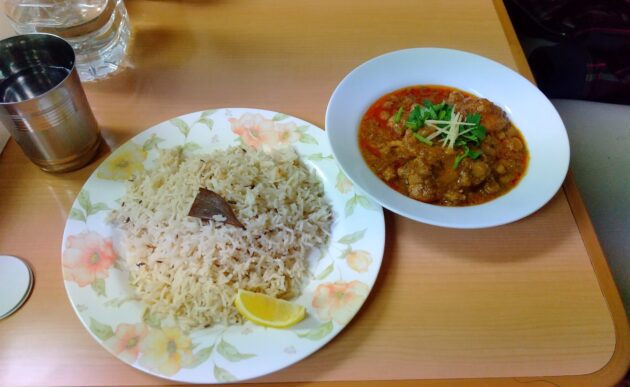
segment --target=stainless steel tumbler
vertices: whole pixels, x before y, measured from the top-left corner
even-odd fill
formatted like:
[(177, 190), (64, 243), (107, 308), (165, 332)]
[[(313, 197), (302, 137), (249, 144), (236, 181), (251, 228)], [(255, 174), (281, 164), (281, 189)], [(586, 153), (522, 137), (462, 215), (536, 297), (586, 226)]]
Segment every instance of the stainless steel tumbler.
[(0, 120), (8, 130), (30, 160), (44, 170), (51, 172), (64, 172), (80, 168), (89, 162), (97, 152), (100, 142), (100, 137), (97, 123), (84, 93), (75, 65), (75, 54), (71, 46), (64, 40), (54, 35), (38, 34), (19, 35), (0, 41)]

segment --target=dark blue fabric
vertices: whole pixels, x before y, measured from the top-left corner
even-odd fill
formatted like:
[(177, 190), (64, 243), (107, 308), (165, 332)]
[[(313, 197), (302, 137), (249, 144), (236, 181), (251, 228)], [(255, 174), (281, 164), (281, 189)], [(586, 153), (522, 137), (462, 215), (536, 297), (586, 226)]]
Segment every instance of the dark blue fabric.
[(505, 0), (506, 6), (518, 35), (542, 39), (551, 43), (533, 50), (528, 58), (531, 69), (541, 90), (550, 98), (571, 98), (613, 103), (630, 104), (630, 0)]

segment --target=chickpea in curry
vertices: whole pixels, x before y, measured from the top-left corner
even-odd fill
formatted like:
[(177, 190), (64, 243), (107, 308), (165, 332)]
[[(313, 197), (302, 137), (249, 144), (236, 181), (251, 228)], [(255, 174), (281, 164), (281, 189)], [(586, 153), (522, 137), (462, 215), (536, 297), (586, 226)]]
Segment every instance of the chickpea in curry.
[(490, 101), (451, 87), (424, 85), (403, 88), (387, 94), (378, 99), (363, 116), (359, 130), (359, 140), (360, 150), (366, 163), (378, 177), (392, 188), (409, 197), (427, 203), (446, 206), (465, 206), (485, 203), (506, 193), (516, 186), (526, 171), (528, 160), (528, 150), (522, 134), (511, 122), (504, 111)]

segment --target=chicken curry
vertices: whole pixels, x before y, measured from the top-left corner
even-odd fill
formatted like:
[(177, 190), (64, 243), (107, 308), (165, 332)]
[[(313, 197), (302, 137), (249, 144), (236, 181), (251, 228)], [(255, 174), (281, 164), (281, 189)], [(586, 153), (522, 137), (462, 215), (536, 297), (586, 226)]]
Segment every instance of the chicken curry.
[(359, 143), (362, 156), (372, 171), (390, 187), (411, 198), (428, 203), (446, 206), (466, 206), (484, 203), (506, 193), (516, 186), (526, 171), (529, 156), (526, 144), (520, 131), (512, 124), (504, 111), (490, 101), (451, 87), (428, 85), (403, 88), (387, 94), (378, 99), (363, 116), (359, 130)]

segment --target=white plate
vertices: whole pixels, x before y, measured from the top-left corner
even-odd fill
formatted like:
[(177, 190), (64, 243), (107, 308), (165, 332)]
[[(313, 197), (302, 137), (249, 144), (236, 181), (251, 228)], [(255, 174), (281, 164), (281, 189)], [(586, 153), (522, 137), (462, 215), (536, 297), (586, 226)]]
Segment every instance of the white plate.
[[(460, 51), (437, 48), (417, 48), (393, 52), (372, 59), (356, 68), (343, 79), (334, 92), (328, 104), (325, 123), (327, 135), (335, 157), (346, 174), (353, 182), (383, 206), (403, 216), (432, 225), (457, 228), (480, 228), (501, 225), (518, 220), (536, 211), (552, 198), (561, 185), (566, 175), (569, 163), (569, 143), (565, 128), (557, 112), (548, 99), (530, 82), (505, 66), (480, 56)], [(519, 184), (507, 194), (484, 204), (465, 207), (446, 207), (423, 203), (404, 196), (387, 186), (367, 167), (360, 153), (358, 143), (358, 129), (362, 116), (379, 97), (403, 87), (423, 84), (431, 84), (455, 87), (490, 100), (505, 110), (512, 121), (520, 130), (526, 140), (530, 155), (529, 165), (525, 175)]]
[[(79, 318), (95, 339), (117, 357), (143, 371), (175, 381), (198, 383), (213, 383), (248, 379), (267, 374), (288, 366), (315, 352), (340, 332), (361, 307), (373, 285), (381, 264), (385, 234), (382, 208), (357, 191), (337, 166), (322, 130), (296, 118), (269, 111), (233, 108), (192, 113), (157, 125), (138, 135), (111, 154), (88, 180), (74, 203), (65, 228), (62, 249), (63, 275), (68, 296)], [(269, 149), (280, 143), (291, 143), (307, 166), (314, 169), (323, 182), (325, 192), (333, 207), (334, 221), (331, 240), (325, 255), (312, 257), (310, 268), (313, 277), (298, 301), (307, 308), (308, 318), (289, 329), (282, 330), (262, 327), (248, 322), (242, 325), (218, 326), (186, 333), (176, 326), (171, 327), (147, 314), (142, 303), (133, 299), (134, 293), (128, 282), (128, 273), (112, 248), (112, 227), (104, 221), (111, 209), (119, 207), (118, 200), (125, 192), (124, 180), (133, 172), (151, 164), (159, 149), (183, 144), (186, 151), (202, 153), (235, 145), (239, 140), (254, 146)]]

